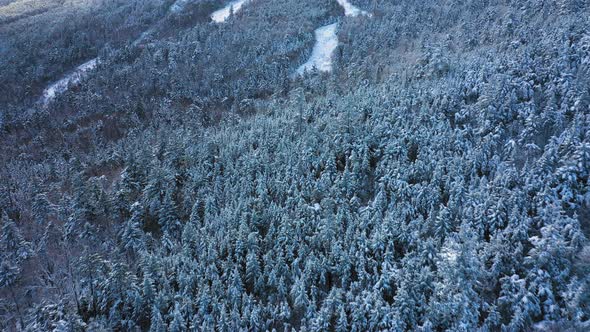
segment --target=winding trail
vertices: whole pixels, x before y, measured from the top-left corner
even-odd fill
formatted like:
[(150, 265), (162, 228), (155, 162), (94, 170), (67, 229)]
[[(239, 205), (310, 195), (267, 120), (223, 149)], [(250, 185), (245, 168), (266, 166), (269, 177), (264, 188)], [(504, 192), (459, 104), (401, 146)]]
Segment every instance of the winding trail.
[(210, 16), (213, 21), (217, 23), (224, 23), (230, 16), (233, 10), (234, 14), (238, 12), (242, 7), (246, 3), (251, 0), (236, 0), (230, 2), (224, 7), (212, 13)]
[[(319, 72), (330, 72), (332, 69), (332, 56), (339, 44), (337, 35), (338, 23), (334, 23), (319, 28), (315, 30), (316, 43), (312, 51), (312, 54), (308, 61), (298, 68), (296, 74), (301, 75), (316, 68)], [(49, 85), (44, 91), (40, 101), (43, 106), (47, 106), (57, 95), (66, 91), (72, 86), (79, 84), (83, 77), (97, 66), (98, 62), (98, 58), (94, 58), (80, 65), (61, 79)], [(225, 23), (232, 13), (238, 12), (243, 6), (243, 5), (252, 0), (233, 0), (224, 7), (212, 13), (210, 16), (213, 21), (217, 23)], [(371, 16), (371, 14), (353, 5), (347, 0), (337, 0), (338, 4), (345, 10), (345, 16), (354, 17), (362, 15)], [(178, 0), (170, 7), (169, 12), (173, 14), (181, 12), (190, 0)], [(152, 27), (140, 35), (132, 44), (136, 46), (144, 40), (147, 36), (153, 32), (154, 28)]]
[[(71, 87), (77, 85), (87, 73), (93, 70), (97, 65), (99, 61), (98, 58), (94, 58), (75, 68), (73, 71), (57, 81), (50, 84), (43, 92), (40, 102), (45, 108), (54, 100), (56, 96), (67, 91)], [(182, 11), (184, 7), (190, 0), (178, 0), (170, 6), (169, 13), (176, 14)], [(131, 45), (136, 46), (140, 44), (148, 36), (155, 30), (155, 26), (152, 26), (141, 34)]]
[[(332, 69), (332, 56), (339, 44), (337, 33), (338, 23), (333, 23), (335, 24), (326, 25), (315, 30), (316, 43), (312, 51), (312, 54), (308, 61), (299, 67), (294, 76), (303, 75), (314, 68), (321, 72), (330, 72)], [(337, 0), (338, 4), (343, 7), (346, 16), (350, 17), (365, 16), (371, 17), (371, 14), (353, 5), (347, 0)]]
[(65, 92), (70, 86), (78, 84), (86, 73), (92, 70), (97, 66), (98, 62), (98, 58), (94, 58), (76, 67), (74, 71), (61, 79), (53, 83), (48, 87), (44, 90), (41, 102), (44, 106), (48, 105), (56, 96), (58, 94)]
[(315, 30), (316, 43), (312, 51), (312, 54), (308, 61), (302, 65), (297, 70), (297, 74), (302, 75), (306, 72), (310, 71), (314, 68), (322, 72), (328, 72), (332, 70), (332, 56), (339, 43), (337, 34), (338, 23), (331, 24), (321, 27)]

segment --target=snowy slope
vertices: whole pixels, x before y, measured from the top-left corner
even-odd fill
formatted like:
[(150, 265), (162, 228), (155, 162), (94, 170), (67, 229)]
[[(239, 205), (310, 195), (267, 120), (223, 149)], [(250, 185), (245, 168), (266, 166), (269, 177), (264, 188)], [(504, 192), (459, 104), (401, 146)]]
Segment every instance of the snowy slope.
[(229, 17), (231, 12), (237, 13), (248, 0), (237, 0), (231, 2), (221, 9), (220, 9), (216, 11), (211, 14), (211, 18), (214, 22), (218, 23), (222, 23), (226, 21)]
[[(79, 83), (85, 74), (96, 67), (98, 59), (94, 58), (79, 66), (71, 73), (56, 82), (53, 83), (44, 90), (41, 100), (42, 104), (46, 105), (52, 101), (56, 96), (68, 90), (68, 88)], [(171, 14), (176, 14), (182, 11), (184, 7), (190, 0), (177, 0), (170, 8), (169, 10)], [(142, 33), (132, 44), (134, 46), (138, 45), (155, 30), (155, 26), (153, 26)]]
[(315, 30), (316, 43), (314, 46), (310, 59), (304, 64), (298, 68), (297, 73), (299, 74), (303, 74), (307, 71), (311, 70), (315, 68), (320, 71), (325, 72), (331, 71), (332, 67), (332, 55), (338, 46), (337, 28), (339, 24), (336, 23), (321, 27)]
[(94, 69), (98, 63), (97, 58), (95, 58), (79, 66), (71, 73), (67, 75), (58, 81), (52, 84), (43, 92), (42, 103), (46, 104), (52, 101), (58, 93), (59, 94), (65, 92), (70, 86), (78, 84), (86, 73)]

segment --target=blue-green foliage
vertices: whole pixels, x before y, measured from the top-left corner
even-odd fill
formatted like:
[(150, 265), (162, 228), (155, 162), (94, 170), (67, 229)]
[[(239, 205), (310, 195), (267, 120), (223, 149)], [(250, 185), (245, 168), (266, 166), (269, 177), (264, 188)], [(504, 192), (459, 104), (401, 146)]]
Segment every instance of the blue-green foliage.
[[(24, 274), (20, 267), (27, 263), (38, 284), (60, 275), (62, 292), (43, 292), (44, 303), (15, 299), (9, 306), (33, 306), (12, 326), (91, 328), (161, 331), (284, 331), (424, 331), (525, 330), (550, 324), (584, 329), (589, 323), (590, 145), (590, 35), (586, 4), (581, 1), (354, 1), (374, 14), (370, 17), (343, 18), (340, 7), (328, 1), (259, 1), (253, 2), (226, 24), (199, 23), (176, 36), (161, 37), (142, 49), (131, 47), (113, 53), (104, 68), (79, 91), (58, 101), (56, 105), (79, 106), (84, 120), (63, 136), (63, 142), (46, 148), (60, 152), (50, 156), (24, 143), (6, 166), (6, 189), (1, 189), (3, 280)], [(307, 56), (313, 26), (341, 19), (334, 72), (289, 79), (290, 75)], [(50, 248), (56, 269), (44, 271), (35, 259)], [(21, 234), (29, 221), (45, 232)], [(36, 283), (27, 280), (17, 290), (23, 294)], [(121, 131), (114, 136), (102, 126), (107, 122)], [(113, 83), (126, 89), (108, 89)]]

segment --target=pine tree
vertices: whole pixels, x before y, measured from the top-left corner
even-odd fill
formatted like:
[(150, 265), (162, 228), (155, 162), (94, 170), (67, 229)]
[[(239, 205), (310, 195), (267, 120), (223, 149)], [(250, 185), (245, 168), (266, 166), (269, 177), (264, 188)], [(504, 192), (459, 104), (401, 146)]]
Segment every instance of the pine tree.
[(176, 205), (174, 201), (170, 192), (167, 192), (165, 196), (161, 206), (158, 213), (158, 221), (161, 228), (164, 232), (172, 236), (179, 236), (182, 229), (182, 224), (177, 215), (177, 210)]
[(309, 299), (307, 294), (306, 287), (304, 280), (301, 276), (294, 281), (290, 294), (294, 305), (299, 308), (306, 308), (309, 303)]
[(8, 216), (5, 211), (1, 218), (2, 226), (0, 237), (0, 245), (2, 249), (2, 256), (3, 260), (11, 261), (14, 263), (20, 263), (29, 258), (33, 255), (33, 251), (29, 242), (25, 240), (18, 227)]
[(442, 242), (454, 229), (452, 217), (449, 211), (446, 207), (442, 206), (441, 207), (438, 214), (435, 220), (435, 227), (434, 229), (436, 238)]
[(123, 247), (127, 250), (133, 254), (138, 253), (145, 249), (145, 241), (144, 234), (142, 230), (143, 220), (143, 207), (141, 207), (139, 203), (135, 202), (130, 209), (132, 216), (125, 224), (121, 231), (121, 239), (123, 243)]
[(152, 308), (150, 327), (149, 331), (152, 332), (163, 332), (167, 331), (167, 328), (159, 309), (154, 305)]
[(35, 221), (39, 224), (45, 224), (50, 216), (54, 211), (54, 207), (49, 200), (45, 193), (41, 193), (36, 195), (33, 201), (32, 210)]
[(335, 329), (338, 332), (342, 332), (349, 331), (349, 326), (346, 312), (345, 311), (344, 306), (341, 306), (338, 311), (338, 318)]
[(180, 306), (177, 302), (174, 307), (174, 311), (172, 313), (172, 321), (170, 325), (168, 330), (171, 332), (182, 332), (186, 331), (185, 321), (182, 314), (180, 310)]

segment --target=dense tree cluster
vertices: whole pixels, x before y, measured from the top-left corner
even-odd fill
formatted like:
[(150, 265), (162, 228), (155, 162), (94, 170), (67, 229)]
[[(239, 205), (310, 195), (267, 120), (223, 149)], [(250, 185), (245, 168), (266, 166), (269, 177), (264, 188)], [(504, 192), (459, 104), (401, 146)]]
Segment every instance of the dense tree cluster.
[[(49, 108), (4, 124), (0, 176), (0, 311), (6, 329), (70, 331), (97, 330), (194, 331), (475, 331), (590, 328), (590, 78), (590, 8), (582, 1), (423, 1), (352, 1), (374, 15), (346, 19), (335, 1), (254, 0), (224, 25), (206, 20), (215, 3), (195, 3), (186, 14), (162, 19), (144, 42), (101, 51), (103, 62), (83, 84), (60, 97)], [(315, 27), (338, 21), (340, 42), (332, 74), (311, 73), (293, 79), (289, 76), (310, 55)]]

